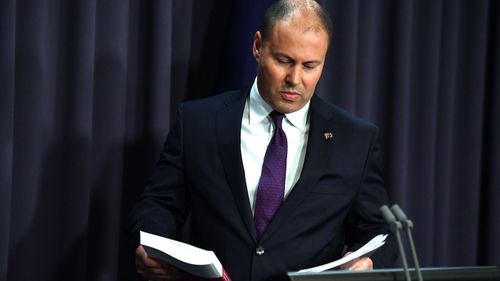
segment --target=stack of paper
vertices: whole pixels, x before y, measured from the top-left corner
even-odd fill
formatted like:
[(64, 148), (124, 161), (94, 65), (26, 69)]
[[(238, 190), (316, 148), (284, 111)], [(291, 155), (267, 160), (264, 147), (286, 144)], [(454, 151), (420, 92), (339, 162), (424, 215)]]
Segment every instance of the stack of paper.
[[(216, 256), (214, 252), (202, 249), (176, 240), (170, 239), (142, 231), (140, 231), (140, 242), (143, 246), (148, 256), (159, 259), (195, 276), (203, 278), (208, 278), (214, 280), (227, 281), (231, 281), (229, 276)], [(190, 278), (190, 280), (201, 280), (194, 278)]]
[(364, 257), (368, 256), (381, 246), (385, 244), (385, 240), (388, 234), (380, 234), (373, 238), (363, 246), (356, 251), (342, 258), (332, 262), (318, 266), (310, 268), (300, 270), (297, 272), (319, 272), (334, 268), (344, 264), (357, 258)]

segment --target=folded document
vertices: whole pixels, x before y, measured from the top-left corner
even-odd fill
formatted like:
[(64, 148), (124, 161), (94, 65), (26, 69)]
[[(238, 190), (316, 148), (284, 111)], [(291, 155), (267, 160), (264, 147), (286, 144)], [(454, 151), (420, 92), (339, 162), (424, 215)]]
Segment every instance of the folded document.
[[(143, 246), (148, 256), (162, 260), (194, 276), (188, 280), (202, 280), (201, 278), (224, 281), (231, 281), (229, 276), (218, 259), (213, 251), (205, 250), (176, 240), (170, 239), (142, 231), (140, 231), (140, 242)], [(195, 276), (200, 278), (192, 278)]]
[(347, 263), (357, 258), (364, 257), (368, 256), (381, 246), (385, 244), (385, 239), (386, 241), (387, 234), (380, 234), (373, 238), (363, 246), (356, 251), (350, 254), (332, 262), (318, 266), (313, 267), (300, 270), (297, 272), (319, 272), (334, 268)]

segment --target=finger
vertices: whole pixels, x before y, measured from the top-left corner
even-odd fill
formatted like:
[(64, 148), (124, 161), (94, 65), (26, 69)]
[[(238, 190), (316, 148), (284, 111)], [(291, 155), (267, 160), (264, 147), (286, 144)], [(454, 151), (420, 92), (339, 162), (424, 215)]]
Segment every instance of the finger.
[(156, 259), (149, 257), (146, 253), (142, 248), (142, 246), (140, 246), (141, 249), (138, 248), (137, 252), (136, 250), (135, 263), (138, 268), (139, 267), (146, 267), (157, 268), (168, 267), (169, 265)]
[(137, 271), (140, 275), (149, 280), (180, 280), (183, 278), (184, 274), (178, 270), (165, 272), (165, 270), (155, 269), (151, 269), (147, 268), (145, 269), (138, 269)]
[(142, 267), (138, 267), (137, 270), (137, 272), (141, 274), (156, 275), (175, 275), (179, 273), (172, 270), (163, 268), (158, 268)]
[(171, 267), (140, 267), (138, 269), (144, 272), (149, 272), (155, 274), (168, 274), (175, 275), (180, 273), (180, 272), (177, 268)]
[(349, 270), (354, 264), (355, 263), (351, 261), (349, 262), (348, 262), (340, 266), (341, 269), (345, 270)]
[(373, 263), (371, 259), (366, 257), (358, 260), (348, 269), (353, 270), (368, 270), (373, 269)]
[(135, 262), (137, 270), (137, 273), (147, 279), (154, 280), (169, 280), (173, 281), (176, 280), (180, 280), (183, 276), (180, 270), (174, 267), (169, 264), (147, 256), (147, 254), (142, 246), (139, 246), (136, 250)]
[[(157, 268), (166, 268), (171, 267), (169, 264), (165, 263), (153, 258), (147, 257), (143, 259), (140, 259), (138, 263), (146, 267)], [(137, 263), (136, 264), (137, 266)]]
[[(357, 259), (355, 259), (353, 260), (341, 265), (340, 268), (344, 270), (348, 270), (354, 263)], [(353, 252), (349, 252), (345, 253), (343, 257), (345, 257), (351, 254)]]

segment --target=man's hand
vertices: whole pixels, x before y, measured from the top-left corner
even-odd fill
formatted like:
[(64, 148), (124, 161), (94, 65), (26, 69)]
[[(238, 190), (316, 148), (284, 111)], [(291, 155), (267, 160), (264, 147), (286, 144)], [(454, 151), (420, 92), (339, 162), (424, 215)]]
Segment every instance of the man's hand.
[(148, 257), (143, 247), (139, 246), (136, 250), (135, 261), (137, 272), (144, 278), (149, 280), (168, 281), (180, 280), (185, 276), (182, 272), (176, 268), (168, 264), (152, 258)]
[[(342, 269), (347, 270), (369, 270), (373, 269), (373, 261), (368, 257), (363, 257), (361, 258), (357, 258), (341, 266)], [(343, 256), (347, 256), (353, 252), (348, 252)]]

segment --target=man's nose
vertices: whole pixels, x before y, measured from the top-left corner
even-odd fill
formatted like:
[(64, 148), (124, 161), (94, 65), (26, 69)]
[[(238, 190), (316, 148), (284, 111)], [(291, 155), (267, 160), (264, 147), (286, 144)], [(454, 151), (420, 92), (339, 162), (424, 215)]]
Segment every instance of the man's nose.
[(293, 85), (294, 86), (300, 83), (300, 71), (301, 71), (299, 66), (294, 66), (289, 69), (289, 70), (286, 77), (286, 81), (289, 85)]

